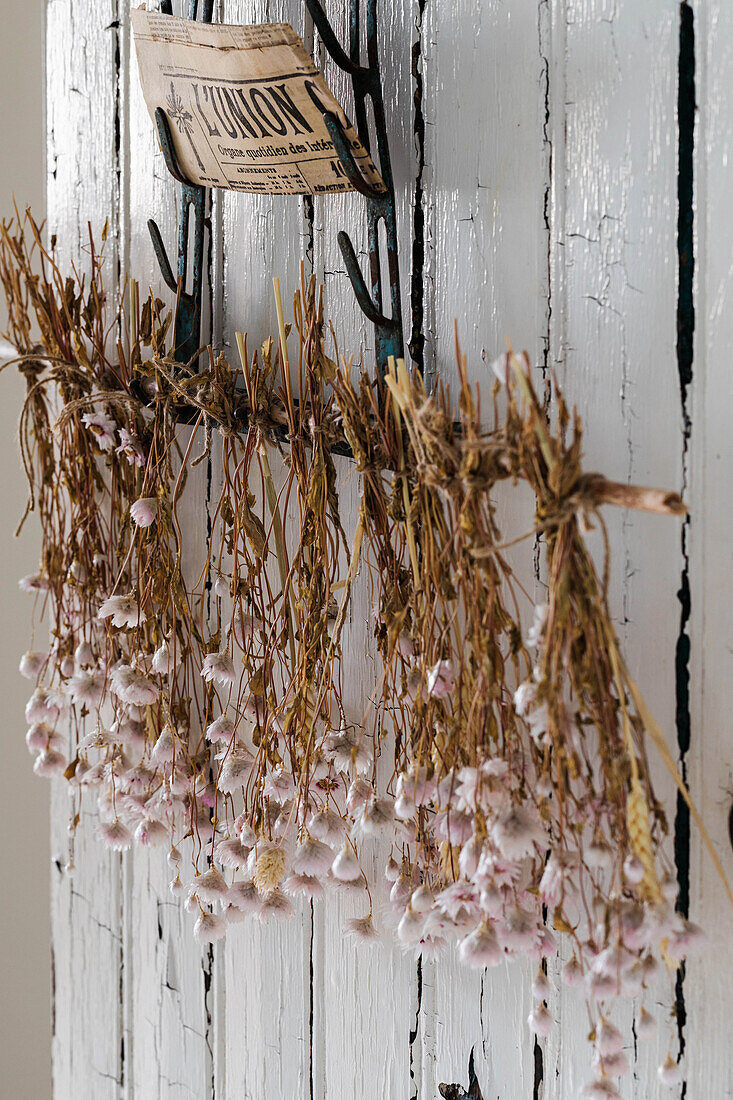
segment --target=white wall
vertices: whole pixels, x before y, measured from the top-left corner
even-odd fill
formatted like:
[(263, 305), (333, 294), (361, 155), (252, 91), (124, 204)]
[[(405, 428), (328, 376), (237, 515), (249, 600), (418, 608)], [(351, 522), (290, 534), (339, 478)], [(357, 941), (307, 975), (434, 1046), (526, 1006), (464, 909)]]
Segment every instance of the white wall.
[[(28, 642), (28, 596), (18, 592), (17, 578), (35, 568), (38, 550), (37, 532), (32, 520), (19, 540), (13, 534), (26, 500), (16, 441), (16, 428), (24, 388), (16, 373), (8, 371), (0, 379), (0, 609), (0, 692), (4, 722), (2, 745), (3, 792), (0, 801), (0, 835), (3, 847), (0, 927), (0, 1095), (28, 1100), (43, 1100), (51, 1096), (50, 1049), (50, 961), (48, 784), (34, 776), (24, 742), (24, 705), (30, 690), (17, 671), (19, 657)], [(3, 0), (0, 10), (0, 208), (0, 217), (10, 216), (14, 194), (20, 207), (31, 205), (37, 217), (42, 217), (45, 196), (43, 102), (43, 0)], [(0, 328), (4, 323), (4, 310), (0, 310)]]

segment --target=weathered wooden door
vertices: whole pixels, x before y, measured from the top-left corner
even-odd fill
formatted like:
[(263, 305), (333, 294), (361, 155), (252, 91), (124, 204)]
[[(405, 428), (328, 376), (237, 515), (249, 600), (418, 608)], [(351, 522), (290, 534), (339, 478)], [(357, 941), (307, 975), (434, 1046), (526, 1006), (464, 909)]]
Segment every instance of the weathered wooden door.
[[(732, 865), (727, 826), (733, 753), (729, 698), (733, 645), (729, 590), (733, 520), (727, 494), (733, 472), (733, 371), (733, 240), (728, 163), (733, 122), (733, 8), (724, 0), (513, 0), (383, 0), (380, 43), (396, 183), (406, 328), (414, 361), (431, 377), (452, 378), (454, 317), (475, 379), (506, 341), (528, 349), (538, 372), (555, 371), (586, 420), (586, 469), (683, 490), (692, 507), (685, 526), (634, 514), (608, 516), (614, 556), (613, 609), (633, 669), (683, 765), (729, 873)], [(282, 927), (241, 927), (224, 943), (204, 952), (193, 942), (187, 917), (169, 894), (165, 855), (135, 851), (118, 858), (100, 848), (87, 827), (75, 845), (75, 875), (65, 874), (68, 806), (59, 784), (53, 808), (55, 1005), (54, 1070), (57, 1100), (235, 1099), (437, 1100), (440, 1082), (468, 1087), (473, 1074), (485, 1100), (573, 1097), (587, 1075), (586, 1022), (580, 1009), (558, 992), (550, 1005), (560, 1022), (552, 1036), (536, 1045), (526, 1028), (530, 975), (520, 968), (475, 975), (450, 962), (419, 962), (383, 945), (369, 951), (341, 939), (342, 911), (318, 905)], [(176, 186), (166, 173), (140, 93), (128, 27), (128, 0), (48, 0), (48, 222), (69, 255), (83, 252), (87, 224), (110, 223), (117, 268), (160, 286), (145, 222), (154, 215), (168, 241), (176, 238)], [(214, 339), (227, 348), (237, 327), (258, 340), (276, 331), (270, 277), (294, 287), (301, 258), (322, 279), (344, 351), (369, 357), (371, 337), (348, 288), (335, 240), (338, 228), (364, 243), (362, 201), (352, 195), (306, 201), (224, 194), (215, 196), (211, 269)], [(733, 919), (684, 810), (678, 810), (676, 845), (682, 895), (711, 936), (712, 948), (680, 977), (677, 989), (678, 1039), (686, 1048), (687, 1100), (733, 1097)], [(288, 21), (311, 42), (301, 0), (219, 0), (216, 16), (226, 22)], [(366, 605), (349, 630), (353, 692), (367, 691), (372, 663)], [(667, 1051), (653, 1046), (638, 1051), (623, 1096), (657, 1096), (656, 1064)], [(206, 529), (205, 488), (187, 500), (190, 533)], [(355, 508), (357, 489), (344, 470), (342, 512)], [(327, 0), (333, 24), (344, 29), (346, 0)], [(344, 79), (324, 60), (327, 79), (348, 105)]]

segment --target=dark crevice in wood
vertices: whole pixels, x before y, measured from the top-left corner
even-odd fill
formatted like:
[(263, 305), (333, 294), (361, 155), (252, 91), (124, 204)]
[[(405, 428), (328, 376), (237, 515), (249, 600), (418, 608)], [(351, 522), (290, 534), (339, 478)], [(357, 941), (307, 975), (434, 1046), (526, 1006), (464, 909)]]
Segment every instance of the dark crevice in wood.
[(411, 333), (408, 350), (415, 367), (423, 374), (425, 366), (424, 357), (425, 338), (424, 331), (424, 289), (425, 233), (424, 194), (423, 176), (425, 164), (425, 121), (423, 108), (422, 35), (424, 16), (427, 0), (418, 0), (418, 11), (416, 23), (417, 36), (412, 48), (412, 60), (411, 67), (414, 86), (413, 101), (413, 138), (417, 162), (413, 198), (413, 228), (411, 278)]
[(315, 928), (314, 915), (314, 904), (311, 898), (310, 905), (310, 930), (309, 953), (309, 1012), (308, 1035), (309, 1047), (308, 1054), (309, 1076), (309, 1100), (314, 1100), (315, 1093), (314, 1088), (314, 932)]
[[(696, 95), (695, 78), (696, 63), (694, 13), (689, 4), (685, 0), (680, 4), (677, 117), (678, 122), (677, 231), (678, 284), (677, 307), (677, 361), (683, 429), (682, 470), (682, 489), (688, 486), (689, 447), (692, 429), (689, 404), (689, 388), (692, 383), (695, 321), (694, 284), (694, 172)], [(691, 743), (690, 664), (691, 642), (689, 632), (691, 608), (689, 539), (690, 521), (688, 516), (682, 525), (681, 548), (683, 565), (678, 594), (681, 610), (675, 657), (676, 728), (681, 776), (687, 783), (687, 756)], [(690, 812), (683, 798), (678, 794), (675, 819), (674, 844), (679, 892), (679, 909), (688, 916), (690, 896)], [(687, 1012), (685, 997), (685, 968), (683, 964), (677, 972), (675, 988), (675, 1010), (680, 1058), (684, 1055)], [(681, 1099), (687, 1095), (687, 1082), (682, 1084)]]
[(413, 1092), (411, 1088), (411, 1100), (417, 1100), (418, 1096), (417, 1088), (415, 1085), (415, 1053), (414, 1048), (420, 1033), (420, 1020), (422, 1001), (423, 986), (422, 971), (422, 956), (418, 956), (416, 971), (416, 1002), (414, 1028), (411, 1029), (409, 1035), (409, 1070), (411, 1085), (415, 1087)]

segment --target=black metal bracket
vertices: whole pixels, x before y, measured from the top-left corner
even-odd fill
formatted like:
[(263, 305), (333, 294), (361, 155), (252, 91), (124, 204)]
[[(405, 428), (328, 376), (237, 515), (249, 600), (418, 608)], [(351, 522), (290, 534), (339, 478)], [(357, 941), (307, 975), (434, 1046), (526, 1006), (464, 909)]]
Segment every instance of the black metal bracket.
[[(202, 308), (204, 292), (204, 251), (205, 229), (208, 224), (208, 209), (209, 189), (192, 183), (186, 178), (178, 160), (166, 111), (160, 106), (155, 112), (156, 127), (161, 148), (168, 171), (181, 184), (177, 276), (173, 272), (159, 228), (153, 219), (148, 220), (148, 228), (164, 282), (177, 297), (174, 332), (174, 356), (177, 362), (189, 363), (200, 349)], [(213, 13), (213, 0), (202, 0), (201, 22), (211, 22)], [(189, 242), (190, 218), (193, 210), (192, 272), (189, 289)], [(190, 0), (189, 18), (197, 19), (198, 0)], [(161, 11), (172, 16), (172, 0), (162, 0)], [(172, 89), (170, 106), (174, 107), (174, 94)], [(185, 127), (185, 119), (180, 119), (181, 130)]]
[[(390, 358), (404, 355), (394, 189), (378, 60), (376, 0), (366, 0), (367, 66), (360, 64), (360, 0), (350, 0), (349, 54), (342, 48), (318, 0), (304, 0), (326, 49), (337, 65), (352, 78), (357, 129), (361, 143), (371, 156), (367, 101), (371, 102), (377, 145), (378, 166), (385, 188), (377, 190), (363, 176), (355, 161), (340, 121), (331, 111), (323, 111), (323, 118), (346, 178), (366, 200), (371, 291), (367, 287), (352, 242), (343, 230), (337, 238), (352, 287), (363, 314), (374, 325), (378, 373), (383, 376)], [(174, 334), (174, 354), (177, 362), (188, 363), (199, 349), (204, 276), (204, 231), (207, 224), (209, 189), (190, 183), (182, 170), (176, 154), (169, 121), (169, 116), (186, 133), (186, 113), (177, 113), (174, 93), (171, 89), (170, 112), (158, 106), (155, 117), (161, 149), (170, 174), (182, 184), (178, 248), (177, 278), (173, 273), (158, 226), (152, 218), (147, 223), (165, 284), (178, 296)], [(380, 248), (380, 222), (384, 225), (391, 316), (385, 314)], [(191, 289), (188, 289), (190, 211), (193, 210), (194, 228)], [(201, 21), (212, 22), (213, 0), (202, 0)], [(172, 0), (161, 0), (161, 12), (172, 15)], [(189, 19), (197, 18), (198, 0), (190, 0)]]
[[(367, 66), (360, 64), (361, 44), (360, 0), (350, 0), (349, 19), (349, 54), (342, 48), (318, 0), (304, 0), (324, 45), (334, 62), (351, 77), (354, 94), (357, 132), (364, 148), (371, 154), (367, 107), (367, 99), (371, 102), (377, 146), (378, 166), (385, 190), (376, 190), (364, 178), (355, 162), (340, 122), (332, 112), (324, 112), (323, 117), (343, 169), (352, 186), (366, 198), (371, 293), (367, 287), (350, 238), (344, 231), (339, 232), (338, 241), (352, 287), (362, 312), (375, 327), (377, 368), (383, 377), (390, 357), (403, 357), (403, 338), (394, 187), (389, 149), (378, 55), (377, 20), (377, 0), (366, 0), (366, 24)], [(379, 238), (380, 222), (385, 226), (391, 316), (385, 315)]]

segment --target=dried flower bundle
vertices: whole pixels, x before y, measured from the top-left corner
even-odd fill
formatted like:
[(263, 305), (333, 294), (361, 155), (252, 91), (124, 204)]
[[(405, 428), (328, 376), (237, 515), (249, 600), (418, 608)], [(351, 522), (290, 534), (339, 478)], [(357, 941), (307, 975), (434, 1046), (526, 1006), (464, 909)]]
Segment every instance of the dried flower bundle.
[[(105, 300), (102, 259), (90, 237), (90, 273), (66, 278), (29, 217), (0, 236), (0, 273), (9, 306), (9, 331), (28, 390), (21, 421), (21, 452), (44, 537), (40, 570), (21, 581), (47, 615), (51, 646), (24, 654), (20, 671), (36, 684), (27, 708), (29, 745), (39, 775), (63, 775), (73, 791), (72, 830), (83, 798), (97, 798), (100, 837), (109, 848), (167, 845), (175, 875), (170, 888), (196, 917), (195, 938), (211, 943), (248, 915), (264, 920), (286, 918), (298, 903), (336, 888), (364, 895), (364, 916), (349, 922), (346, 933), (367, 941), (389, 926), (405, 949), (436, 955), (455, 942), (466, 966), (481, 968), (524, 954), (539, 964), (529, 1028), (543, 1036), (551, 1025), (544, 961), (556, 955), (559, 934), (573, 946), (561, 979), (583, 991), (591, 1013), (597, 1075), (587, 1094), (617, 1096), (613, 1080), (629, 1068), (609, 1013), (618, 996), (642, 997), (659, 959), (673, 969), (703, 938), (698, 928), (675, 911), (676, 885), (663, 842), (668, 826), (650, 778), (644, 738), (651, 738), (687, 799), (669, 752), (624, 663), (606, 605), (607, 576), (599, 578), (583, 537), (605, 502), (674, 514), (685, 511), (677, 495), (619, 485), (581, 471), (581, 426), (556, 391), (554, 427), (536, 395), (527, 358), (508, 353), (494, 363), (493, 427), (486, 430), (458, 348), (460, 395), (457, 414), (399, 362), (383, 382), (352, 378), (350, 367), (327, 354), (322, 300), (313, 280), (302, 282), (293, 302), (297, 360), (290, 364), (278, 289), (279, 337), (251, 354), (240, 336), (238, 368), (207, 351), (204, 366), (179, 367), (168, 354), (171, 314), (152, 296), (140, 307), (134, 282), (126, 310)], [(347, 713), (342, 688), (341, 637), (358, 568), (368, 570), (383, 674), (365, 718)], [(546, 601), (533, 608), (517, 579), (497, 519), (496, 494), (502, 482), (531, 488), (545, 552)], [(179, 515), (188, 475), (205, 458), (219, 487), (203, 561), (191, 568)], [(361, 477), (361, 503), (350, 545), (340, 520), (333, 451), (348, 444)], [(387, 859), (383, 880), (369, 878), (375, 844)], [(651, 1015), (643, 1006), (639, 1034), (653, 1031)]]

